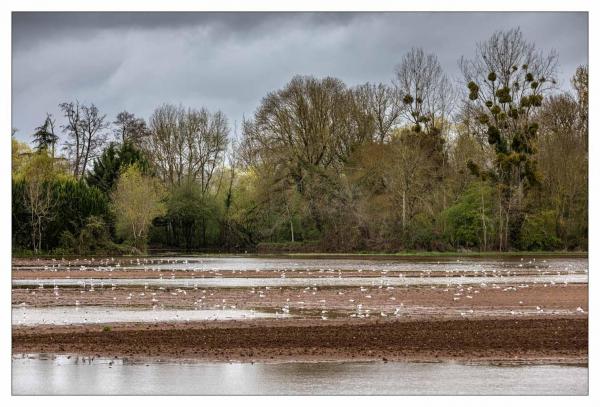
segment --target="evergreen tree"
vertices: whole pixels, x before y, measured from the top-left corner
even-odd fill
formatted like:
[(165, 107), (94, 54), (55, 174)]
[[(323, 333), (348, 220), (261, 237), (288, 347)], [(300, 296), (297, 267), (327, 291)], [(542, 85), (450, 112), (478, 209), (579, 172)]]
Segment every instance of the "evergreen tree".
[(143, 152), (137, 148), (133, 143), (127, 141), (122, 144), (112, 143), (106, 148), (98, 159), (94, 161), (92, 170), (88, 174), (86, 178), (88, 185), (97, 187), (105, 193), (109, 193), (112, 189), (118, 178), (121, 171), (126, 167), (135, 163), (145, 175), (149, 173), (150, 165)]
[(34, 143), (38, 152), (44, 150), (50, 153), (52, 158), (54, 158), (55, 146), (56, 142), (58, 141), (58, 137), (55, 133), (54, 128), (55, 120), (53, 119), (51, 114), (47, 114), (46, 118), (43, 124), (35, 129), (35, 133), (33, 135)]

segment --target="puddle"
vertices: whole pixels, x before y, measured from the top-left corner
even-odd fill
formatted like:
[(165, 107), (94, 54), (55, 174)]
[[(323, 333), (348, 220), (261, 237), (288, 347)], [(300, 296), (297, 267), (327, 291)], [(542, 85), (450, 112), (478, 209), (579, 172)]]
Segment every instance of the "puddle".
[(211, 287), (231, 288), (240, 287), (303, 287), (310, 286), (325, 287), (329, 286), (342, 287), (377, 286), (408, 286), (431, 285), (518, 284), (545, 284), (588, 283), (588, 274), (540, 275), (500, 276), (409, 277), (345, 277), (295, 278), (182, 278), (175, 279), (159, 278), (140, 278), (136, 279), (120, 278), (91, 278), (83, 279), (79, 278), (65, 279), (21, 279), (12, 281), (12, 287), (80, 287), (133, 286), (172, 287), (202, 288)]
[(426, 257), (414, 257), (376, 260), (370, 259), (343, 259), (293, 258), (227, 257), (191, 257), (120, 259), (96, 266), (85, 265), (80, 262), (73, 261), (73, 265), (55, 264), (43, 265), (13, 266), (14, 270), (25, 269), (69, 269), (73, 271), (94, 269), (104, 271), (135, 269), (160, 270), (219, 271), (266, 271), (351, 270), (374, 271), (405, 272), (493, 272), (501, 273), (512, 272), (582, 273), (588, 271), (588, 258), (582, 257), (534, 258), (536, 256), (500, 258), (436, 258)]
[(130, 363), (126, 360), (90, 359), (64, 356), (35, 358), (12, 356), (12, 393), (16, 395), (81, 395), (85, 394), (128, 395), (132, 394), (145, 395), (177, 394), (194, 395), (232, 395), (236, 394), (259, 395), (295, 394), (300, 395), (330, 394), (365, 395), (370, 394), (427, 395), (586, 395), (588, 391), (588, 367), (549, 365), (499, 366), (485, 365), (467, 365), (448, 363), (342, 363), (334, 362), (261, 364), (221, 363)]
[(147, 322), (178, 322), (216, 320), (237, 320), (261, 318), (284, 318), (289, 316), (288, 314), (262, 311), (232, 309), (216, 310), (172, 309), (143, 309), (112, 307), (105, 307), (87, 306), (83, 307), (63, 306), (55, 307), (12, 307), (12, 324), (16, 326), (30, 326), (44, 324), (60, 325), (83, 324), (93, 324)]

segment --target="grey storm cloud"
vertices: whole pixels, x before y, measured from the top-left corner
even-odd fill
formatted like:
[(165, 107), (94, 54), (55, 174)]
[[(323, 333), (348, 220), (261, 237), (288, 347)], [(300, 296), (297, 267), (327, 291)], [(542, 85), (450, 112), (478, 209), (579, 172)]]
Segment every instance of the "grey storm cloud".
[(42, 122), (47, 111), (60, 118), (59, 103), (76, 99), (83, 103), (94, 103), (112, 119), (119, 111), (127, 110), (147, 119), (155, 108), (165, 102), (224, 111), (232, 125), (252, 115), (264, 95), (285, 85), (295, 75), (336, 76), (350, 86), (365, 82), (391, 82), (396, 64), (411, 47), (422, 47), (427, 53), (435, 53), (450, 77), (459, 79), (457, 61), (460, 57), (473, 55), (476, 43), (489, 37), (494, 31), (520, 27), (526, 38), (545, 51), (556, 50), (559, 55), (559, 80), (564, 89), (578, 65), (587, 64), (588, 36), (588, 14), (583, 13), (330, 13), (142, 13), (17, 12), (13, 14), (12, 105), (13, 125), (20, 140), (29, 141), (32, 130)]

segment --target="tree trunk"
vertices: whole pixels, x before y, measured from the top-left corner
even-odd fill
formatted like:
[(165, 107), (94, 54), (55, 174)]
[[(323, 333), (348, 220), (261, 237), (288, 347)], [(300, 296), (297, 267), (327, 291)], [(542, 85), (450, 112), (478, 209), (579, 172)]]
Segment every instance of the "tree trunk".
[(481, 202), (482, 204), (481, 209), (482, 207), (481, 214), (483, 233), (483, 251), (487, 251), (487, 229), (485, 219), (485, 203), (484, 199), (483, 190), (481, 190)]
[(402, 193), (402, 225), (404, 231), (406, 228), (406, 190), (403, 190)]
[(502, 199), (500, 196), (499, 205), (498, 228), (499, 238), (499, 244), (498, 248), (500, 252), (503, 251), (503, 238), (504, 234), (503, 233), (503, 225), (504, 223), (503, 218), (502, 203)]

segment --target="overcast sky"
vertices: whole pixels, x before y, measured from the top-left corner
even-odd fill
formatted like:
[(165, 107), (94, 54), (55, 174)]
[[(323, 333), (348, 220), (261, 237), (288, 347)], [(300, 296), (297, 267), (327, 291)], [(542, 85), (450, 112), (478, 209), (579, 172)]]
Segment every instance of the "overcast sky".
[(404, 53), (415, 46), (437, 55), (443, 67), (452, 78), (459, 78), (457, 62), (461, 55), (472, 56), (477, 42), (485, 40), (496, 30), (520, 27), (526, 38), (544, 50), (555, 49), (559, 54), (559, 80), (564, 88), (570, 87), (568, 81), (578, 65), (587, 63), (588, 35), (588, 13), (57, 13), (13, 13), (12, 103), (14, 127), (20, 140), (29, 141), (32, 130), (43, 122), (46, 111), (60, 117), (58, 103), (77, 99), (83, 103), (93, 103), (112, 120), (118, 111), (127, 110), (147, 119), (156, 107), (166, 102), (199, 108), (222, 109), (232, 124), (252, 115), (264, 95), (283, 86), (296, 74), (339, 77), (349, 86), (365, 82), (390, 82), (395, 68)]

